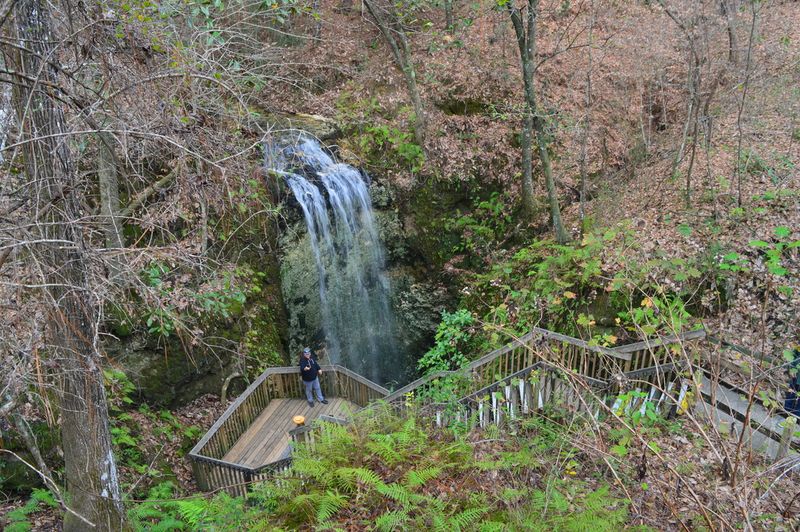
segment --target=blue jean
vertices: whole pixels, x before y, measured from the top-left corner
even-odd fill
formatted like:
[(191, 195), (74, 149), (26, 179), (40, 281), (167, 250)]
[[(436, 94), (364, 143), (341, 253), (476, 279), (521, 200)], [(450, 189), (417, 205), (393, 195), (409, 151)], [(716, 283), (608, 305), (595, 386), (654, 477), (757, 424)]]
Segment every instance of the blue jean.
[(324, 397), (321, 390), (319, 378), (318, 377), (311, 381), (303, 381), (305, 388), (306, 397), (309, 402), (313, 402), (312, 389), (316, 396), (319, 401), (323, 401)]

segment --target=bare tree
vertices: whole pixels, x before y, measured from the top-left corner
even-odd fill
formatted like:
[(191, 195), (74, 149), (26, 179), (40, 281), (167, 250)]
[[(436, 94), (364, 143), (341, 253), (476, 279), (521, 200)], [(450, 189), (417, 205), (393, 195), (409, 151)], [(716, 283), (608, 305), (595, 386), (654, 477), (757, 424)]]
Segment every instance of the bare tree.
[(590, 17), (587, 41), (588, 65), (587, 65), (585, 89), (585, 112), (583, 132), (583, 137), (581, 141), (580, 162), (579, 161), (580, 173), (580, 191), (579, 196), (580, 204), (579, 208), (581, 224), (581, 230), (583, 233), (584, 228), (587, 179), (587, 152), (591, 126), (592, 94), (592, 80), (593, 58), (592, 48), (593, 42), (593, 33), (596, 13), (595, 10), (594, 0), (590, 1)]
[(737, 127), (737, 146), (734, 181), (737, 187), (737, 205), (742, 206), (742, 177), (743, 171), (742, 167), (743, 127), (742, 120), (752, 72), (752, 55), (756, 28), (760, 9), (757, 2), (751, 2), (751, 21), (749, 34), (744, 78), (740, 85), (742, 90), (742, 96), (738, 104), (736, 125)]
[(39, 288), (45, 292), (51, 305), (47, 321), (47, 339), (58, 374), (62, 443), (64, 450), (69, 504), (74, 513), (66, 513), (64, 530), (86, 530), (88, 524), (96, 530), (120, 530), (126, 528), (115, 461), (112, 453), (107, 406), (100, 363), (97, 306), (90, 284), (90, 262), (85, 231), (79, 220), (83, 217), (77, 172), (73, 162), (68, 128), (58, 91), (59, 71), (51, 64), (57, 44), (53, 37), (49, 4), (42, 0), (19, 0), (13, 8), (14, 25), (7, 27), (4, 48), (7, 65), (13, 66), (14, 100), (24, 159), (24, 166), (32, 197), (30, 231), (36, 235), (38, 243), (29, 246), (29, 252), (44, 281)]
[(391, 51), (397, 67), (403, 72), (409, 97), (411, 100), (415, 115), (413, 123), (415, 139), (418, 145), (424, 150), (425, 143), (426, 119), (424, 108), (417, 83), (417, 72), (414, 62), (402, 14), (398, 11), (401, 7), (392, 2), (387, 2), (383, 0), (365, 0), (364, 4), (378, 27)]
[(535, 134), (538, 153), (544, 176), (553, 227), (558, 242), (563, 243), (571, 240), (562, 223), (557, 191), (548, 149), (550, 144), (549, 136), (546, 130), (546, 122), (540, 112), (537, 99), (535, 82), (537, 43), (537, 21), (539, 4), (538, 0), (527, 0), (525, 5), (520, 9), (513, 0), (504, 4), (507, 10), (514, 28), (520, 56), (524, 85), (525, 103), (523, 113), (522, 144), (522, 166), (523, 204), (526, 212), (530, 217), (534, 210), (534, 201), (532, 169), (532, 143)]

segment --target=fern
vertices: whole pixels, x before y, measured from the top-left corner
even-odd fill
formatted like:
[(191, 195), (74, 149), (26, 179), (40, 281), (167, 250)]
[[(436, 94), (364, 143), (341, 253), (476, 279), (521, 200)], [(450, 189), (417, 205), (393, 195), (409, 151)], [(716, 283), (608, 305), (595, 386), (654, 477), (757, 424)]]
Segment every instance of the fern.
[(389, 465), (396, 465), (404, 460), (404, 456), (398, 449), (397, 443), (392, 434), (370, 434), (370, 441), (366, 443), (367, 450), (381, 457), (381, 459)]
[(302, 456), (293, 460), (292, 467), (295, 473), (321, 482), (325, 484), (331, 480), (330, 464), (316, 458), (308, 456)]
[(146, 529), (150, 532), (167, 532), (180, 531), (185, 529), (185, 524), (181, 521), (171, 517), (167, 517), (154, 525), (149, 525)]
[(406, 485), (410, 488), (414, 488), (422, 486), (429, 480), (438, 477), (442, 470), (440, 467), (430, 467), (418, 471), (412, 470), (407, 473)]
[(318, 522), (323, 522), (329, 519), (348, 502), (348, 497), (329, 491), (324, 495), (318, 496), (318, 504), (316, 517)]
[(375, 524), (376, 528), (381, 531), (404, 530), (408, 527), (405, 526), (409, 519), (408, 512), (401, 510), (397, 510), (386, 512), (376, 519)]
[(190, 499), (188, 500), (180, 500), (175, 502), (179, 515), (193, 528), (197, 528), (202, 523), (203, 519), (207, 512), (208, 506), (204, 499)]
[(336, 472), (336, 476), (342, 479), (345, 479), (353, 483), (357, 481), (367, 486), (374, 487), (384, 483), (376, 473), (370, 469), (364, 468), (339, 468)]
[(482, 516), (488, 513), (489, 509), (485, 507), (479, 507), (475, 508), (470, 508), (459, 513), (451, 517), (449, 521), (452, 529), (462, 530), (478, 522)]
[(316, 493), (308, 493), (299, 495), (290, 500), (288, 506), (291, 513), (302, 515), (308, 521), (314, 521), (320, 523), (328, 520), (347, 504), (348, 500), (346, 496), (340, 494), (332, 491), (329, 491), (324, 494)]
[(532, 492), (528, 505), (511, 514), (514, 528), (545, 531), (554, 530), (573, 532), (583, 532), (588, 530), (602, 532), (613, 532), (624, 528), (628, 515), (625, 501), (611, 497), (607, 486), (588, 492), (581, 490), (579, 486), (571, 485), (570, 492), (577, 492), (571, 504), (567, 497), (557, 489), (551, 490), (549, 494), (539, 490)]
[(289, 501), (288, 506), (291, 513), (301, 515), (310, 520), (316, 513), (315, 502), (314, 502), (316, 495), (304, 493), (294, 497)]
[(481, 532), (503, 532), (508, 529), (508, 526), (504, 523), (496, 521), (483, 521), (478, 530)]
[(35, 501), (34, 507), (38, 506), (42, 504), (49, 507), (53, 508), (57, 508), (59, 505), (55, 499), (50, 491), (45, 489), (35, 488), (32, 492), (27, 506)]
[(384, 484), (376, 486), (376, 490), (380, 494), (395, 500), (402, 504), (404, 506), (408, 506), (412, 500), (418, 500), (406, 487), (396, 483)]

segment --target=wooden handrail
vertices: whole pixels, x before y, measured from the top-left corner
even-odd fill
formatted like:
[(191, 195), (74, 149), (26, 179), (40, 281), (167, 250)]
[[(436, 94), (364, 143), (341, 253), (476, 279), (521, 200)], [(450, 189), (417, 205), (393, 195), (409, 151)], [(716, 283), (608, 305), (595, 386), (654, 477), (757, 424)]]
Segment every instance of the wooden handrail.
[(386, 396), (384, 400), (390, 403), (400, 400), (408, 393), (415, 390), (436, 379), (452, 375), (461, 374), (467, 375), (471, 372), (490, 363), (505, 354), (519, 347), (528, 347), (534, 339), (552, 340), (569, 344), (589, 352), (593, 352), (614, 359), (627, 362), (631, 360), (631, 355), (626, 352), (622, 352), (612, 349), (590, 344), (582, 340), (536, 327), (533, 327), (530, 332), (515, 340), (475, 360), (460, 370), (448, 371), (441, 371), (422, 377)]
[(629, 353), (643, 349), (650, 349), (655, 347), (662, 346), (678, 342), (706, 338), (707, 334), (703, 328), (698, 330), (681, 333), (677, 335), (671, 335), (642, 341), (617, 347), (612, 349), (613, 351), (621, 354), (625, 353)]
[(779, 365), (783, 363), (781, 357), (766, 353), (751, 350), (745, 347), (734, 344), (722, 338), (708, 334), (704, 337), (709, 342), (717, 344), (724, 348), (730, 349), (737, 352), (774, 365)]
[(385, 396), (389, 394), (389, 390), (377, 384), (354, 372), (343, 366), (336, 364), (338, 365), (328, 365), (322, 366), (323, 371), (330, 370), (343, 374), (364, 385), (370, 388), (379, 394)]
[(252, 468), (239, 464), (202, 455), (195, 455), (197, 454), (191, 456), (195, 460), (224, 467), (226, 468), (244, 472), (253, 472)]
[[(556, 366), (543, 362), (537, 362), (537, 363), (502, 379), (480, 389), (460, 399), (459, 403), (466, 403), (489, 393), (509, 381), (522, 378), (539, 369), (544, 369), (552, 371), (562, 371)], [(605, 381), (582, 376), (576, 376), (591, 386), (598, 388), (603, 388), (608, 385), (608, 381)]]

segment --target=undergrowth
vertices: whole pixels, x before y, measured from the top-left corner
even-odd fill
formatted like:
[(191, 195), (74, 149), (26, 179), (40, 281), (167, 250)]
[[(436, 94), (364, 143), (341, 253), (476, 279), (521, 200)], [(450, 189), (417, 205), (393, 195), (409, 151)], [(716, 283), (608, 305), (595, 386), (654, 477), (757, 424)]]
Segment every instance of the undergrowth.
[[(129, 515), (137, 530), (261, 530), (292, 529), (439, 530), (446, 531), (471, 530), (624, 530), (628, 521), (628, 502), (615, 495), (605, 483), (574, 478), (561, 466), (553, 468), (553, 461), (577, 469), (578, 452), (568, 442), (566, 424), (541, 418), (521, 425), (516, 435), (497, 438), (494, 430), (460, 433), (431, 428), (415, 415), (398, 416), (385, 405), (374, 405), (348, 425), (322, 423), (313, 448), (301, 444), (294, 452), (291, 470), (272, 481), (253, 486), (246, 501), (222, 493), (210, 498), (177, 499), (174, 485), (167, 482), (152, 488), (146, 501), (130, 509)], [(483, 441), (494, 441), (488, 457)]]

